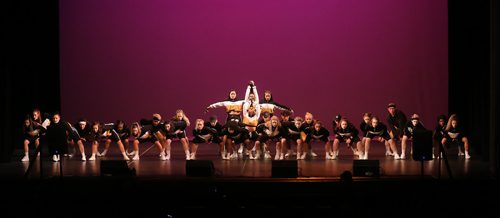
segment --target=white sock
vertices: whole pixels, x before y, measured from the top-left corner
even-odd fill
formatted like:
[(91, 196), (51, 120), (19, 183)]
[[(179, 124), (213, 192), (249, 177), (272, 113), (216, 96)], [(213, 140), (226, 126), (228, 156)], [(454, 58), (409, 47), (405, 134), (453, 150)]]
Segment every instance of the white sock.
[(29, 152), (25, 152), (25, 156), (29, 156)]

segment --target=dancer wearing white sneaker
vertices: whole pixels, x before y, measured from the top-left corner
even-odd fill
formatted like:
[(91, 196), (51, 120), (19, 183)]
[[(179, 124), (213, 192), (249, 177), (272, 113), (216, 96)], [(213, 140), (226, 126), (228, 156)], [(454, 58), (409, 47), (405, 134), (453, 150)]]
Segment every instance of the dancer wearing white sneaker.
[(471, 157), (469, 153), (469, 142), (464, 132), (459, 125), (458, 118), (456, 114), (452, 114), (448, 120), (445, 131), (445, 136), (442, 140), (442, 143), (446, 149), (448, 147), (452, 144), (456, 144), (460, 147), (463, 142), (463, 144), (465, 152), (465, 157), (466, 159), (470, 159)]
[(38, 125), (36, 126), (34, 125), (29, 116), (27, 116), (24, 120), (23, 131), (23, 135), (24, 141), (23, 139), (24, 149), (24, 155), (21, 161), (25, 162), (29, 161), (29, 147), (30, 143), (35, 145), (35, 149), (39, 147), (40, 142), (39, 138), (40, 138), (41, 131), (44, 131), (45, 129)]
[(388, 142), (391, 148), (394, 152), (394, 157), (395, 159), (399, 159), (399, 158), (395, 142), (394, 141), (390, 136), (386, 126), (382, 123), (379, 121), (378, 117), (374, 116), (371, 118), (371, 122), (370, 124), (367, 128), (367, 133), (365, 137), (364, 138), (365, 143), (364, 144), (363, 143), (361, 148), (358, 148), (359, 159), (368, 159), (368, 154), (370, 149), (371, 141), (374, 140), (378, 141), (383, 143)]
[(90, 134), (91, 130), (90, 124), (84, 119), (79, 119), (78, 123), (76, 123), (72, 129), (74, 130), (74, 134), (78, 137), (76, 137), (68, 142), (74, 147), (76, 143), (76, 145), (78, 145), (81, 155), (81, 159), (82, 161), (86, 161), (85, 151), (84, 147), (84, 143), (88, 141), (87, 140)]
[(344, 118), (340, 118), (338, 122), (338, 126), (336, 127), (334, 131), (335, 137), (333, 144), (333, 154), (331, 155), (332, 159), (337, 159), (338, 157), (339, 151), (339, 147), (340, 143), (345, 142), (348, 148), (353, 151), (354, 155), (358, 155), (357, 148), (361, 147), (361, 142), (358, 134), (359, 134), (358, 130), (346, 119)]
[(236, 121), (229, 121), (231, 122), (227, 123), (227, 127), (223, 132), (224, 136), (223, 140), (225, 143), (226, 148), (227, 152), (227, 156), (223, 157), (224, 160), (233, 159), (237, 159), (237, 152), (234, 152), (235, 148), (235, 146), (241, 145), (243, 143), (247, 144), (249, 143), (248, 134), (248, 130), (240, 126), (239, 125)]
[(408, 141), (412, 140), (413, 138), (413, 133), (416, 131), (424, 131), (426, 130), (419, 120), (419, 116), (417, 114), (413, 114), (411, 117), (409, 122), (407, 122), (406, 126), (403, 131), (404, 132), (401, 143), (402, 147), (402, 152), (400, 158), (401, 159), (406, 159), (406, 149), (408, 145)]
[(317, 119), (314, 123), (312, 128), (309, 128), (308, 134), (305, 141), (311, 148), (312, 146), (312, 142), (317, 141), (319, 141), (325, 143), (324, 145), (325, 151), (325, 159), (331, 159), (333, 158), (329, 155), (332, 153), (331, 144), (329, 137), (330, 134), (328, 130), (324, 127), (323, 126), (322, 122), (318, 120)]
[(283, 149), (282, 149), (285, 154), (284, 158), (288, 158), (290, 155), (294, 155), (294, 153), (296, 154), (291, 147), (290, 139), (289, 141), (288, 138), (289, 132), (288, 127), (294, 125), (294, 121), (291, 117), (291, 111), (285, 110), (280, 112), (280, 116), (281, 120), (280, 121), (281, 125), (284, 130), (284, 132), (282, 136), (282, 145)]
[(101, 156), (105, 156), (107, 153), (109, 149), (111, 143), (113, 142), (117, 144), (120, 152), (121, 153), (124, 160), (129, 160), (129, 159), (125, 151), (125, 148), (121, 139), (118, 133), (116, 132), (114, 123), (110, 123), (108, 124), (104, 124), (102, 128), (103, 128), (102, 138), (105, 142), (104, 150), (101, 154)]
[(307, 111), (304, 117), (305, 122), (302, 124), (305, 126), (305, 130), (304, 134), (301, 135), (303, 142), (305, 142), (307, 143), (303, 143), (303, 150), (313, 157), (316, 157), (317, 155), (314, 151), (313, 153), (312, 146), (308, 143), (306, 142), (307, 135), (311, 130), (313, 127), (315, 121), (312, 113), (308, 112)]
[[(282, 146), (282, 137), (284, 142), (285, 140), (283, 136), (284, 134), (284, 130), (281, 126), (278, 116), (273, 116), (270, 121), (264, 124), (258, 138), (255, 142), (256, 151), (256, 155), (254, 158), (251, 154), (249, 159), (259, 159), (261, 152), (261, 145), (274, 142), (276, 143), (276, 153), (275, 160), (283, 159), (284, 157)], [(270, 158), (268, 151), (264, 151), (265, 153), (265, 159)]]
[(117, 120), (115, 124), (114, 129), (120, 138), (121, 141), (124, 146), (125, 152), (126, 152), (128, 156), (130, 154), (128, 153), (130, 141), (129, 142), (130, 135), (130, 131), (129, 127), (125, 124), (125, 122), (121, 120)]
[[(305, 133), (306, 129), (303, 123), (303, 118), (298, 116), (294, 118), (294, 122), (290, 125), (291, 124), (287, 124), (284, 128), (284, 134), (285, 140), (289, 143), (295, 142), (297, 147), (296, 158), (297, 160), (304, 159), (305, 159), (305, 156), (306, 152), (302, 147), (304, 143), (302, 139), (301, 135), (308, 135)], [(293, 154), (293, 152), (287, 152), (288, 156), (286, 154), (285, 157), (291, 157), (289, 156)]]
[(220, 139), (217, 141), (220, 141), (219, 146), (219, 153), (221, 154), (221, 158), (222, 157), (226, 155), (226, 152), (224, 148), (223, 135), (223, 130), (224, 126), (219, 123), (216, 115), (212, 115), (207, 122), (204, 123), (204, 126), (212, 129), (217, 132), (217, 137)]
[(67, 154), (68, 138), (68, 134), (70, 134), (70, 138), (74, 138), (73, 131), (67, 122), (61, 120), (60, 113), (54, 113), (51, 124), (47, 128), (47, 138), (49, 146), (49, 151), (52, 156), (52, 160), (55, 162), (60, 161), (60, 155)]
[(446, 132), (445, 134), (446, 125), (448, 118), (447, 119), (446, 115), (439, 115), (437, 119), (437, 124), (434, 130), (433, 135), (433, 143), (434, 145), (433, 158), (440, 156), (440, 146), (441, 142), (445, 136)]
[(216, 143), (220, 145), (221, 141), (217, 134), (217, 131), (204, 125), (204, 120), (202, 119), (197, 119), (195, 128), (193, 130), (193, 137), (194, 137), (191, 143), (191, 154), (190, 159), (192, 160), (196, 159), (196, 152), (197, 154), (198, 145), (202, 143)]
[[(140, 159), (140, 155), (139, 148), (140, 143), (146, 142), (147, 141), (151, 139), (143, 139), (141, 137), (145, 132), (146, 134), (147, 130), (143, 132), (142, 130), (142, 126), (137, 122), (133, 122), (130, 128), (130, 137), (132, 141), (133, 147), (133, 152), (131, 153), (132, 157), (133, 155), (132, 160), (138, 160)], [(153, 143), (154, 143), (153, 139), (152, 142)]]
[(101, 140), (102, 128), (99, 122), (98, 121), (94, 121), (91, 126), (91, 131), (88, 137), (88, 141), (92, 143), (92, 152), (91, 157), (87, 160), (91, 161), (95, 161), (96, 159), (96, 155), (100, 156), (100, 154), (98, 151), (98, 147)]
[(238, 149), (238, 153), (242, 154), (245, 149), (250, 150), (254, 147), (252, 146), (251, 145), (251, 140), (255, 142), (258, 138), (260, 133), (263, 126), (257, 126), (261, 124), (259, 124), (259, 120), (261, 112), (260, 111), (260, 106), (252, 101), (248, 101), (244, 103), (243, 108), (242, 124), (248, 131), (248, 135), (247, 139), (243, 145)]
[(186, 135), (185, 129), (189, 126), (190, 126), (190, 122), (188, 118), (182, 109), (177, 109), (176, 114), (173, 118), (171, 122), (172, 122), (174, 132), (176, 136), (180, 141), (183, 147), (186, 156), (186, 160), (189, 160), (191, 155), (189, 149), (189, 141)]
[[(387, 107), (388, 114), (387, 117), (387, 125), (389, 134), (391, 138), (394, 142), (395, 144), (402, 139), (403, 135), (403, 131), (407, 122), (407, 118), (405, 114), (400, 110), (397, 108), (395, 103), (389, 103)], [(387, 150), (387, 146), (386, 144), (386, 148)]]

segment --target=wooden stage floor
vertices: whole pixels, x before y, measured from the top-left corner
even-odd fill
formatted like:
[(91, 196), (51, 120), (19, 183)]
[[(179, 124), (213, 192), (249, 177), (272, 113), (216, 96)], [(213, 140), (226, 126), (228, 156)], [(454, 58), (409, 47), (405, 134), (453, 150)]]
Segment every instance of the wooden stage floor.
[(101, 176), (100, 168), (103, 160), (121, 160), (117, 147), (111, 147), (109, 155), (96, 161), (82, 162), (79, 156), (62, 159), (63, 177), (59, 175), (60, 164), (51, 161), (46, 154), (42, 154), (42, 168), (38, 157), (28, 177), (23, 177), (29, 164), (20, 161), (22, 150), (17, 150), (11, 162), (0, 164), (0, 181), (5, 191), (0, 200), (0, 209), (5, 217), (39, 216), (44, 217), (87, 217), (96, 215), (100, 217), (330, 217), (334, 216), (347, 217), (417, 217), (436, 216), (440, 217), (461, 216), (487, 217), (495, 213), (500, 189), (495, 178), (490, 178), (489, 163), (480, 159), (479, 155), (472, 152), (472, 159), (468, 160), (457, 156), (457, 149), (449, 150), (449, 163), (454, 180), (449, 178), (444, 162), (441, 163), (441, 178), (437, 177), (438, 160), (424, 161), (424, 177), (421, 176), (421, 162), (412, 160), (395, 160), (384, 155), (384, 146), (373, 146), (369, 159), (380, 161), (380, 177), (354, 177), (348, 181), (339, 178), (344, 171), (353, 171), (353, 153), (342, 146), (339, 160), (324, 160), (322, 145), (312, 145), (319, 157), (308, 160), (298, 160), (298, 178), (272, 178), (272, 160), (221, 160), (217, 153), (216, 145), (200, 145), (197, 160), (212, 160), (217, 174), (213, 177), (186, 177), (186, 161), (180, 144), (174, 141), (172, 160), (160, 161), (156, 148), (149, 146), (142, 146), (140, 161), (128, 161), (128, 166), (136, 170), (136, 176), (123, 177), (111, 176)]
[[(215, 168), (215, 178), (238, 178), (247, 179), (270, 178), (272, 174), (272, 159), (250, 160), (244, 157), (236, 160), (222, 160), (217, 150), (217, 146), (213, 144), (201, 144), (197, 153), (197, 160), (211, 160)], [(181, 178), (186, 176), (186, 161), (180, 143), (174, 141), (172, 145), (172, 158), (166, 161), (159, 160), (157, 148), (147, 144), (141, 147), (141, 159), (127, 162), (130, 169), (135, 169), (137, 177), (172, 178)], [(358, 159), (345, 146), (341, 146), (338, 160), (325, 160), (323, 146), (319, 144), (314, 144), (313, 149), (319, 156), (305, 160), (298, 160), (298, 177), (302, 179), (338, 179), (343, 172), (353, 170), (353, 160)], [(379, 160), (380, 166), (380, 178), (393, 178), (416, 177), (421, 176), (421, 162), (413, 160), (408, 153), (406, 160), (394, 160), (392, 156), (384, 156), (385, 148), (380, 145), (374, 145), (370, 153), (369, 160)], [(457, 149), (449, 149), (448, 154), (448, 160), (451, 170), (452, 176), (456, 178), (467, 178), (478, 179), (490, 177), (488, 162), (482, 161), (478, 155), (471, 153), (472, 158), (467, 160), (457, 155)], [(110, 151), (106, 157), (98, 157), (96, 161), (81, 161), (79, 154), (73, 157), (64, 157), (62, 164), (63, 177), (87, 177), (100, 176), (100, 165), (102, 160), (120, 160), (121, 156), (118, 151), (117, 147), (112, 145)], [(0, 164), (0, 177), (20, 177), (24, 175), (29, 166), (29, 162), (20, 162), (22, 151), (17, 149), (11, 162)], [(51, 161), (47, 154), (42, 154), (42, 169), (38, 157), (29, 174), (30, 178), (40, 177), (40, 170), (42, 170), (43, 178), (58, 177), (60, 173), (59, 163)], [(440, 177), (449, 178), (445, 163), (436, 159), (429, 161), (424, 161), (424, 176), (438, 178), (438, 166), (441, 165)], [(86, 148), (87, 157), (89, 157), (90, 146)], [(274, 159), (274, 151), (270, 152)]]

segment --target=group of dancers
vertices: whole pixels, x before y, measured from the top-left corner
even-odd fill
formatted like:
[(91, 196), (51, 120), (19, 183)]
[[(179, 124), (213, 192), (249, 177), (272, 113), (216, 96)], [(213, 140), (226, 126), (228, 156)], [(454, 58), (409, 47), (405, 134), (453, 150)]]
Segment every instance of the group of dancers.
[[(409, 146), (412, 153), (411, 142), (416, 131), (425, 130), (417, 114), (413, 114), (408, 122), (406, 115), (392, 103), (388, 104), (387, 126), (371, 113), (364, 113), (359, 129), (363, 135), (360, 139), (358, 130), (347, 118), (337, 115), (333, 121), (333, 136), (324, 126), (322, 121), (314, 119), (313, 114), (308, 111), (303, 117), (297, 116), (292, 119), (293, 110), (274, 101), (271, 92), (266, 89), (263, 99), (259, 100), (257, 88), (254, 82), (250, 80), (243, 100), (238, 100), (236, 90), (231, 90), (227, 99), (210, 105), (206, 108), (206, 112), (212, 109), (223, 107), (228, 115), (224, 125), (219, 122), (216, 116), (211, 116), (209, 120), (196, 119), (191, 141), (186, 133), (186, 128), (192, 124), (182, 109), (177, 110), (172, 118), (164, 119), (157, 113), (153, 114), (151, 119), (143, 119), (128, 126), (121, 119), (113, 123), (90, 122), (82, 118), (74, 125), (62, 120), (59, 113), (41, 115), (40, 110), (36, 109), (24, 119), (24, 155), (21, 161), (29, 161), (29, 145), (39, 146), (42, 142), (47, 144), (53, 161), (59, 161), (62, 155), (74, 156), (68, 153), (68, 147), (78, 148), (82, 161), (93, 161), (106, 155), (112, 142), (117, 144), (124, 160), (140, 160), (140, 144), (151, 143), (157, 147), (160, 160), (169, 160), (171, 156), (171, 144), (173, 140), (180, 140), (187, 160), (195, 160), (199, 144), (208, 143), (218, 144), (221, 158), (225, 160), (232, 160), (241, 158), (253, 160), (264, 158), (271, 159), (271, 145), (275, 145), (275, 160), (279, 160), (295, 158), (299, 160), (312, 158), (318, 156), (313, 150), (311, 144), (317, 142), (324, 144), (325, 160), (338, 160), (340, 144), (345, 144), (357, 159), (368, 159), (372, 140), (383, 143), (386, 149), (385, 156), (392, 156), (396, 159), (406, 159)], [(440, 115), (433, 135), (435, 149), (433, 154), (437, 154), (440, 143), (445, 149), (454, 144), (459, 146), (459, 155), (469, 159), (469, 142), (459, 124), (456, 114), (448, 118), (444, 115)], [(85, 147), (86, 142), (92, 145), (92, 155), (87, 159)], [(98, 152), (100, 143), (105, 145), (102, 152)], [(128, 152), (129, 144), (133, 144), (133, 150)], [(401, 153), (397, 152), (399, 143), (401, 148)], [(280, 110), (280, 117), (274, 114)], [(296, 145), (296, 151), (291, 148)], [(462, 152), (462, 145), (466, 153)]]

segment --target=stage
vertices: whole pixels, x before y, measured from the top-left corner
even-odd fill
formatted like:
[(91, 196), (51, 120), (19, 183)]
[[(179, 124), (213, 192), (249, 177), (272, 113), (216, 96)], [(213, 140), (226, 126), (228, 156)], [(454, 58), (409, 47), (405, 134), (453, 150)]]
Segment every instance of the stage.
[[(249, 160), (247, 157), (239, 155), (238, 160), (222, 160), (215, 144), (200, 144), (196, 160), (211, 160), (215, 168), (215, 178), (263, 179), (272, 177), (272, 159)], [(179, 142), (175, 141), (172, 144), (172, 155), (170, 160), (162, 161), (158, 156), (158, 150), (153, 145), (142, 145), (140, 152), (140, 160), (126, 162), (130, 169), (134, 169), (137, 177), (143, 177), (173, 179), (183, 179), (186, 175), (186, 162), (184, 153)], [(370, 150), (369, 160), (379, 160), (380, 166), (380, 179), (414, 177), (449, 178), (444, 160), (440, 162), (441, 168), (440, 176), (438, 171), (439, 159), (423, 162), (423, 176), (421, 162), (413, 160), (409, 153), (406, 160), (396, 160), (391, 156), (385, 156), (385, 148), (380, 144), (374, 144)], [(353, 161), (358, 159), (347, 147), (341, 146), (338, 160), (325, 160), (323, 145), (319, 144), (313, 144), (313, 151), (319, 156), (303, 160), (298, 160), (298, 178), (315, 180), (319, 178), (330, 180), (337, 180), (344, 171), (353, 171)], [(106, 157), (98, 157), (96, 161), (81, 161), (78, 153), (72, 157), (63, 157), (62, 162), (62, 171), (63, 177), (87, 177), (100, 176), (101, 161), (112, 160), (122, 160), (116, 145), (112, 145)], [(462, 156), (458, 156), (456, 147), (448, 150), (448, 160), (451, 170), (452, 177), (459, 178), (489, 178), (488, 163), (483, 161), (472, 153), (472, 159), (466, 159)], [(40, 168), (40, 162), (38, 157), (28, 177), (32, 178), (40, 178), (40, 170), (43, 178), (59, 177), (60, 173), (60, 162), (53, 162), (43, 151), (42, 160), (42, 168)], [(20, 162), (22, 151), (18, 150), (10, 163), (0, 165), (1, 169), (1, 176), (22, 177), (28, 168), (30, 162)], [(90, 146), (86, 146), (87, 159), (89, 155)], [(291, 156), (289, 160), (294, 160), (296, 156)], [(275, 151), (271, 150), (273, 159)]]
[[(378, 215), (397, 216), (425, 216), (434, 208), (440, 208), (437, 214), (444, 215), (485, 214), (494, 209), (493, 202), (481, 203), (473, 199), (488, 196), (497, 198), (498, 188), (494, 179), (490, 178), (488, 164), (475, 155), (469, 160), (456, 156), (457, 149), (449, 149), (449, 161), (453, 179), (448, 174), (443, 160), (441, 164), (441, 178), (437, 174), (438, 160), (424, 161), (424, 175), (421, 174), (421, 162), (409, 159), (397, 160), (385, 155), (383, 146), (373, 146), (369, 159), (380, 161), (380, 177), (353, 176), (351, 180), (339, 177), (343, 172), (353, 170), (353, 153), (345, 147), (341, 147), (339, 160), (324, 160), (322, 145), (314, 144), (312, 149), (319, 154), (316, 158), (298, 161), (298, 178), (272, 178), (272, 160), (221, 160), (218, 154), (216, 145), (208, 144), (199, 145), (197, 160), (211, 160), (215, 168), (215, 175), (210, 177), (186, 177), (186, 162), (181, 146), (177, 141), (172, 144), (173, 155), (171, 160), (160, 161), (156, 148), (148, 145), (141, 147), (141, 160), (127, 162), (130, 169), (135, 169), (135, 175), (121, 176), (100, 175), (101, 163), (106, 160), (121, 160), (117, 147), (112, 145), (107, 157), (85, 162), (81, 161), (78, 155), (71, 158), (65, 157), (62, 162), (63, 177), (60, 176), (60, 163), (51, 161), (47, 155), (42, 154), (42, 169), (38, 158), (28, 176), (23, 177), (29, 163), (20, 161), (22, 152), (18, 151), (12, 162), (0, 164), (0, 172), (5, 184), (15, 190), (2, 204), (12, 216), (20, 216), (19, 211), (31, 215), (55, 216), (51, 208), (56, 205), (64, 214), (74, 216), (88, 216), (95, 214), (102, 216), (111, 216), (182, 217), (202, 214), (219, 217), (305, 216), (318, 217), (338, 215), (353, 217)], [(22, 205), (30, 205), (30, 210), (15, 209)], [(79, 213), (81, 207), (85, 207), (83, 214)]]

